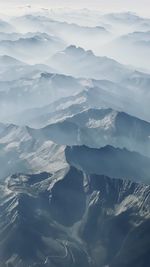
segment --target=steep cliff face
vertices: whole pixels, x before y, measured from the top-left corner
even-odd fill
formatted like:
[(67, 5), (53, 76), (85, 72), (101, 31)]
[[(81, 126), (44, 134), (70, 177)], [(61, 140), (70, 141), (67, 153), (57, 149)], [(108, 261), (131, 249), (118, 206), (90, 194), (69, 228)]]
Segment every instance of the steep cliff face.
[[(0, 224), (0, 266), (55, 266), (63, 266), (95, 267), (109, 265), (113, 267), (120, 266), (120, 263), (124, 262), (124, 266), (130, 266), (134, 261), (134, 257), (138, 252), (139, 264), (143, 257), (143, 253), (148, 260), (149, 251), (148, 248), (149, 236), (148, 232), (150, 217), (149, 219), (150, 186), (144, 185), (122, 180), (109, 178), (102, 175), (89, 175), (73, 167), (68, 168), (57, 172), (53, 174), (44, 173), (33, 175), (17, 174), (10, 177), (0, 186), (0, 205), (1, 209)], [(142, 241), (141, 245), (136, 245), (136, 240), (140, 234)], [(134, 253), (129, 252), (132, 246)], [(147, 259), (145, 267), (149, 267)], [(124, 260), (128, 254), (128, 260)], [(140, 266), (136, 265), (142, 267), (142, 262)]]
[(110, 177), (129, 179), (136, 182), (141, 181), (149, 184), (150, 178), (150, 158), (141, 155), (135, 152), (131, 152), (126, 149), (115, 148), (111, 146), (106, 146), (99, 149), (95, 149), (84, 146), (74, 146), (70, 147), (68, 146), (65, 150), (66, 159), (69, 164), (82, 170), (89, 174), (93, 174), (94, 173), (102, 175), (103, 174)]
[[(104, 176), (92, 175), (90, 177), (90, 195), (88, 207), (81, 224), (80, 231), (82, 238), (88, 245), (96, 266), (116, 266), (115, 263), (120, 261), (117, 266), (123, 266), (119, 264), (124, 262), (125, 255), (128, 254), (128, 262), (125, 266), (128, 266), (128, 263), (132, 264), (133, 262), (133, 254), (131, 258), (129, 247), (131, 249), (134, 242), (136, 243), (137, 235), (140, 235), (139, 228), (143, 229), (143, 234), (141, 231), (143, 242), (143, 246), (145, 245), (147, 249), (147, 241), (144, 236), (147, 230), (149, 223), (149, 212), (150, 190), (149, 186), (145, 186), (128, 181), (112, 179)], [(135, 249), (134, 254), (139, 253), (138, 245)], [(139, 257), (143, 258), (142, 251)]]

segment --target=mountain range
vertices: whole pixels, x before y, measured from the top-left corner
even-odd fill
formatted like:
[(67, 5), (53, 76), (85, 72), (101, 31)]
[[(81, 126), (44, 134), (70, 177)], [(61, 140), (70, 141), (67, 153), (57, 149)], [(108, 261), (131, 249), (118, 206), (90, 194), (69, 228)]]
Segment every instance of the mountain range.
[(41, 8), (36, 2), (36, 9), (32, 4), (25, 7), (20, 2), (15, 14), (11, 15), (15, 7), (6, 14), (0, 14), (0, 169), (0, 267), (150, 267), (150, 261), (150, 147), (150, 114), (149, 110), (150, 96), (149, 86), (150, 82), (149, 46), (150, 18), (143, 17), (131, 12), (118, 13), (114, 12), (105, 14), (95, 10), (74, 10), (66, 8), (59, 9), (45, 8), (42, 1)]

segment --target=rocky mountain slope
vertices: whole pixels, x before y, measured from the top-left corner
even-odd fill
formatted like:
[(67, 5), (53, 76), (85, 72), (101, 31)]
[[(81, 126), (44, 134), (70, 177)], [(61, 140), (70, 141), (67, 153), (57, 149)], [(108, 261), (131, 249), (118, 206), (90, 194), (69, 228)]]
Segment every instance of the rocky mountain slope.
[[(148, 267), (149, 262), (148, 235), (146, 240), (144, 237), (148, 233), (149, 221), (149, 201), (150, 187), (128, 181), (114, 179), (101, 175), (89, 175), (74, 168), (70, 167), (63, 171), (60, 171), (53, 174), (45, 173), (34, 175), (17, 174), (10, 177), (0, 187), (1, 192), (0, 197), (1, 215), (0, 220), (0, 235), (1, 239), (0, 246), (0, 266), (48, 266), (87, 266), (91, 267), (104, 266), (119, 266), (120, 262), (125, 266), (130, 266), (133, 264), (135, 255), (138, 254), (138, 261), (143, 260), (143, 254), (146, 263), (144, 267)], [(139, 246), (134, 246), (132, 255), (129, 249), (133, 241), (136, 245), (137, 236), (145, 239), (141, 251)], [(124, 257), (127, 253), (128, 258)], [(137, 266), (143, 266), (142, 263)]]

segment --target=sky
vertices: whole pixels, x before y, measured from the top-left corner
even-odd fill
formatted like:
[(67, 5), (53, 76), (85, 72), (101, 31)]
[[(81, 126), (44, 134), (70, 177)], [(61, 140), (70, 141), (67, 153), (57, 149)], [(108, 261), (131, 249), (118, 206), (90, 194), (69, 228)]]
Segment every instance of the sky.
[(24, 6), (38, 7), (52, 8), (56, 7), (62, 8), (60, 7), (76, 8), (80, 8), (97, 9), (103, 12), (126, 11), (130, 11), (135, 12), (141, 15), (150, 16), (150, 0), (6, 0), (8, 1), (0, 0), (0, 12), (3, 13), (12, 12)]

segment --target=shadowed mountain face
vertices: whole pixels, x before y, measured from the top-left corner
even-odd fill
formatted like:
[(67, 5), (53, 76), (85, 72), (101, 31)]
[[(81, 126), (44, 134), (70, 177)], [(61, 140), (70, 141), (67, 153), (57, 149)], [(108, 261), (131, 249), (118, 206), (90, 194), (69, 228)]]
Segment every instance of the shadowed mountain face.
[[(9, 177), (5, 183), (1, 185), (0, 203), (1, 207), (0, 227), (0, 256), (1, 266), (64, 266), (95, 267), (108, 265), (113, 266), (119, 266), (120, 262), (124, 262), (124, 266), (131, 266), (134, 261), (134, 256), (138, 253), (139, 261), (145, 254), (146, 263), (145, 267), (148, 267), (149, 250), (147, 246), (149, 241), (148, 236), (145, 241), (144, 236), (148, 234), (149, 220), (149, 186), (145, 186), (127, 181), (112, 179), (102, 175), (89, 175), (72, 167), (67, 170), (60, 171), (52, 175), (47, 173), (32, 175), (19, 174)], [(134, 253), (130, 254), (130, 247), (132, 242), (136, 242), (139, 234), (144, 239), (142, 251), (139, 246), (134, 245)], [(128, 260), (125, 260), (125, 255), (129, 255)], [(144, 266), (139, 264), (138, 266)]]
[(99, 149), (92, 149), (85, 146), (76, 146), (74, 147), (67, 147), (65, 151), (66, 159), (68, 163), (72, 166), (76, 167), (90, 174), (94, 173), (107, 175), (107, 176), (119, 178), (129, 178), (135, 181), (142, 181), (149, 184), (150, 176), (150, 172), (149, 174), (150, 168), (149, 166), (150, 162), (150, 158), (142, 156), (135, 152), (130, 152), (125, 149), (120, 149), (109, 146)]

